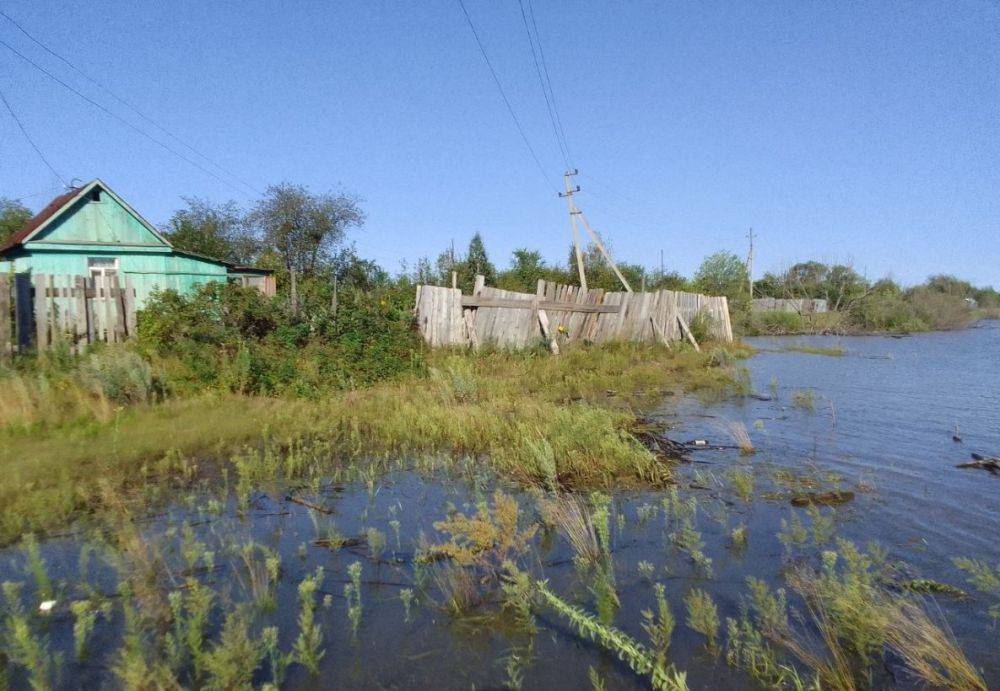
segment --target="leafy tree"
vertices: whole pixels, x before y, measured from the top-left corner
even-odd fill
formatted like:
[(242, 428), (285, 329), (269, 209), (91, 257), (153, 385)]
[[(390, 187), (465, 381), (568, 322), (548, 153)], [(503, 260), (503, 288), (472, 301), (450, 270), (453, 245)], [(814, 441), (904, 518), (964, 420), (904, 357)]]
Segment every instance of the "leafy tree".
[(251, 247), (252, 243), (247, 236), (242, 212), (233, 201), (215, 205), (208, 201), (197, 198), (184, 198), (187, 207), (175, 212), (168, 223), (165, 234), (175, 247), (233, 262), (248, 262), (253, 252)]
[(17, 200), (0, 197), (0, 244), (7, 242), (9, 238), (21, 228), (26, 222), (32, 218), (33, 212)]
[(690, 290), (690, 283), (686, 278), (676, 271), (664, 271), (666, 272), (655, 271), (650, 277), (647, 283), (647, 290), (661, 290), (686, 291)]
[(457, 269), (459, 273), (459, 283), (463, 291), (470, 292), (473, 286), (477, 275), (483, 275), (487, 285), (496, 285), (496, 267), (489, 261), (484, 242), (481, 236), (477, 231), (471, 239), (466, 256)]
[(754, 282), (754, 295), (757, 297), (767, 297), (780, 298), (787, 297), (784, 292), (785, 286), (783, 278), (772, 272), (766, 272), (763, 277)]
[(428, 258), (426, 257), (420, 257), (417, 261), (413, 275), (413, 279), (416, 284), (427, 285), (435, 283), (438, 278), (434, 271)]
[(827, 299), (829, 309), (839, 310), (865, 294), (869, 287), (867, 281), (850, 267), (845, 265), (834, 265), (827, 272), (823, 296)]
[(269, 187), (248, 217), (249, 225), (263, 245), (276, 253), (287, 270), (306, 275), (331, 262), (350, 228), (362, 225), (365, 217), (356, 198), (346, 194), (312, 194), (304, 186), (283, 183)]
[(829, 267), (819, 261), (808, 261), (795, 264), (786, 272), (784, 279), (785, 289), (789, 297), (802, 298), (824, 298), (824, 285), (829, 275)]
[(513, 251), (510, 268), (499, 275), (497, 279), (497, 287), (508, 290), (524, 292), (534, 292), (540, 278), (552, 278), (554, 271), (548, 268), (538, 251), (520, 248)]
[(936, 292), (959, 297), (970, 297), (977, 291), (969, 282), (961, 280), (951, 275), (940, 274), (931, 276), (928, 278), (925, 284), (928, 289)]
[(748, 277), (746, 265), (739, 257), (730, 252), (720, 251), (705, 258), (695, 275), (693, 283), (695, 288), (699, 291), (711, 295), (724, 295), (732, 302), (738, 299), (747, 299)]

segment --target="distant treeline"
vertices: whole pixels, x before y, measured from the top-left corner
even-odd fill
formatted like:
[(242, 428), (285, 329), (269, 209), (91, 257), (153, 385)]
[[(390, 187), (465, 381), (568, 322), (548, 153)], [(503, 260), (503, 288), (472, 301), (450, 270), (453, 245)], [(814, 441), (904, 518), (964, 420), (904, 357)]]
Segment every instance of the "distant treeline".
[[(287, 293), (294, 276), (299, 297), (326, 295), (335, 282), (341, 290), (386, 288), (407, 289), (416, 283), (451, 285), (453, 271), (459, 287), (469, 293), (478, 274), (485, 275), (487, 284), (514, 291), (534, 292), (538, 279), (576, 285), (579, 281), (573, 247), (568, 248), (566, 262), (547, 262), (536, 249), (516, 248), (505, 268), (492, 262), (482, 237), (476, 232), (465, 249), (445, 248), (435, 259), (421, 258), (412, 269), (404, 265), (395, 274), (359, 255), (348, 239), (349, 230), (363, 225), (365, 217), (359, 198), (344, 192), (316, 194), (301, 186), (285, 183), (269, 187), (258, 201), (245, 210), (233, 202), (217, 204), (195, 198), (185, 198), (185, 207), (174, 212), (162, 231), (179, 248), (276, 270), (280, 290)], [(795, 315), (751, 315), (750, 286), (746, 263), (734, 253), (718, 252), (706, 257), (692, 277), (626, 262), (617, 265), (634, 290), (672, 289), (723, 295), (729, 299), (735, 325), (747, 333), (828, 330), (857, 331), (902, 331), (959, 328), (980, 315), (1000, 312), (1000, 293), (992, 287), (981, 288), (952, 276), (935, 275), (919, 286), (903, 287), (888, 277), (871, 281), (847, 265), (809, 261), (797, 263), (785, 271), (767, 273), (753, 284), (753, 297), (825, 298), (834, 316), (802, 319)], [(588, 286), (621, 291), (621, 283), (595, 246), (590, 245), (582, 251)], [(23, 204), (0, 198), (0, 242), (17, 230), (32, 214)]]

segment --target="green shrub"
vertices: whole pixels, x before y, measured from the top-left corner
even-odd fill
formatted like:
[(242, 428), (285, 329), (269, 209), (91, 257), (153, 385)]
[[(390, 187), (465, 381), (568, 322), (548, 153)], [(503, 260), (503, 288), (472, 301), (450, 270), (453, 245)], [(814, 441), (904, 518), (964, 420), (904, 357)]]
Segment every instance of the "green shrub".
[(212, 282), (185, 296), (172, 291), (156, 292), (140, 314), (137, 349), (155, 363), (173, 389), (182, 391), (213, 387), (241, 393), (316, 396), (325, 391), (362, 387), (423, 367), (423, 347), (411, 321), (412, 294), (407, 288), (381, 287), (369, 291), (351, 290), (341, 291), (335, 311), (328, 295), (304, 280), (300, 310), (294, 315), (282, 297), (268, 298), (254, 289)]
[(153, 375), (149, 364), (140, 355), (121, 346), (110, 346), (97, 349), (86, 357), (80, 365), (80, 375), (84, 382), (92, 383), (101, 390), (109, 401), (123, 405), (145, 402), (150, 399), (154, 389)]

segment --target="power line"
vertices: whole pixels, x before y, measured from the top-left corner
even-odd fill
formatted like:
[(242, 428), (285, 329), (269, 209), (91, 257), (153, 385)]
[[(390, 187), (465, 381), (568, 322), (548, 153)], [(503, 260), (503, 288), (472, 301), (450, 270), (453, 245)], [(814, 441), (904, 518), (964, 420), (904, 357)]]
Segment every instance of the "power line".
[(260, 194), (260, 191), (180, 138), (123, 98), (119, 96), (103, 83), (85, 72), (68, 59), (56, 52), (26, 30), (20, 23), (0, 9), (0, 15), (11, 23), (23, 34), (42, 49), (68, 66), (86, 79), (100, 88), (141, 118), (155, 127), (215, 167), (254, 192)]
[(537, 43), (542, 66), (545, 75), (545, 79), (547, 83), (553, 110), (561, 137), (562, 147), (565, 152), (567, 158), (571, 163), (572, 159), (569, 153), (569, 148), (562, 122), (557, 106), (553, 88), (543, 49), (539, 31), (536, 22), (531, 0), (528, 0), (528, 10)]
[(1, 39), (0, 44), (57, 83), (106, 114), (125, 125), (181, 160), (198, 169), (222, 183), (234, 189), (239, 190), (234, 185), (210, 170), (173, 149), (148, 133), (70, 85)]
[(61, 181), (63, 185), (68, 187), (68, 184), (46, 157), (28, 133), (22, 122), (13, 109), (2, 90), (0, 90), (0, 99), (15, 122), (23, 135), (38, 156), (55, 177)]
[(463, 1), (457, 0), (471, 30), (479, 49), (518, 132), (536, 164), (547, 186), (554, 188), (540, 160), (525, 133), (502, 86), (497, 73), (489, 59), (479, 35)]
[(523, 24), (528, 38), (536, 73), (543, 95), (555, 138), (567, 170), (571, 169), (568, 153), (561, 138), (554, 113), (553, 108), (539, 62), (535, 47), (535, 41), (529, 28), (528, 21), (524, 6), (523, 0), (518, 0)]

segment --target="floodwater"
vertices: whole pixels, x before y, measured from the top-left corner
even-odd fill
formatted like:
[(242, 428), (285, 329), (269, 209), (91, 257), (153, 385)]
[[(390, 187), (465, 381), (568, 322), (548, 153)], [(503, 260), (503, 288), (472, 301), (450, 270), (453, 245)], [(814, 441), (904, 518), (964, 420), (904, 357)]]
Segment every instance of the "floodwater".
[[(697, 498), (696, 528), (711, 572), (677, 545), (678, 519), (661, 506), (667, 491), (614, 492), (609, 522), (618, 608), (602, 602), (593, 574), (574, 566), (571, 546), (554, 530), (541, 529), (518, 563), (564, 599), (607, 620), (639, 641), (646, 641), (641, 611), (655, 606), (653, 583), (662, 583), (677, 621), (668, 659), (686, 674), (690, 688), (756, 688), (749, 676), (727, 665), (725, 652), (706, 649), (704, 637), (686, 626), (685, 593), (697, 586), (713, 596), (722, 619), (739, 616), (748, 575), (781, 587), (783, 570), (833, 544), (788, 546), (788, 525), (807, 516), (788, 500), (803, 489), (854, 491), (854, 500), (819, 512), (833, 521), (837, 536), (863, 543), (878, 540), (902, 573), (971, 589), (951, 560), (960, 555), (1000, 563), (1000, 478), (983, 471), (954, 468), (973, 452), (1000, 455), (1000, 322), (985, 322), (970, 330), (905, 337), (827, 337), (750, 339), (760, 353), (747, 362), (756, 396), (711, 403), (669, 400), (652, 415), (674, 440), (700, 439), (729, 446), (731, 423), (744, 423), (757, 451), (748, 457), (731, 448), (695, 451), (677, 470), (679, 499)], [(455, 470), (426, 473), (402, 467), (377, 476), (337, 476), (308, 487), (262, 487), (242, 507), (235, 496), (196, 487), (163, 512), (139, 522), (144, 548), (126, 550), (121, 542), (103, 543), (82, 530), (44, 542), (41, 550), (58, 601), (49, 615), (31, 615), (37, 635), (62, 660), (59, 687), (119, 686), (112, 670), (121, 657), (123, 616), (116, 591), (120, 575), (151, 564), (152, 579), (161, 591), (185, 591), (193, 578), (216, 592), (205, 649), (216, 642), (226, 613), (254, 598), (242, 547), (252, 541), (280, 555), (280, 578), (274, 586), (274, 608), (247, 609), (251, 635), (276, 625), (280, 650), (290, 652), (299, 634), (299, 583), (321, 566), (325, 574), (314, 599), (324, 654), (314, 677), (300, 664), (289, 664), (281, 688), (504, 688), (588, 688), (591, 667), (609, 688), (645, 688), (647, 681), (573, 630), (552, 611), (539, 611), (533, 636), (501, 609), (498, 588), (483, 587), (484, 601), (459, 616), (446, 609), (432, 570), (414, 559), (422, 540), (443, 541), (433, 525), (455, 510), (470, 514), (499, 487), (519, 499), (523, 524), (538, 520), (537, 497), (490, 475), (472, 458)], [(1000, 662), (995, 657), (996, 624), (986, 613), (987, 595), (964, 599), (939, 597), (932, 602), (989, 684), (1000, 682)], [(110, 601), (90, 635), (89, 656), (75, 661), (70, 600)], [(24, 549), (0, 551), (0, 580), (26, 581), (25, 602), (38, 602)], [(354, 631), (345, 590), (353, 563), (361, 564), (361, 616)], [(871, 682), (878, 687), (917, 688), (891, 659)], [(755, 498), (745, 502), (730, 479), (733, 468), (753, 474)], [(845, 349), (842, 358), (784, 351), (794, 344)], [(329, 549), (321, 541), (332, 535), (362, 538), (356, 546)], [(264, 660), (254, 675), (255, 687), (272, 681), (271, 664)], [(741, 524), (747, 528), (746, 547), (733, 546), (730, 531)], [(9, 678), (12, 688), (27, 687), (25, 671), (13, 668)], [(200, 683), (187, 667), (184, 684)], [(154, 631), (144, 633), (153, 651)]]

